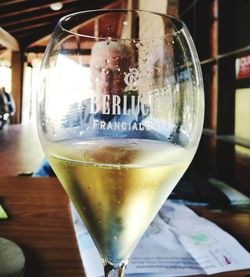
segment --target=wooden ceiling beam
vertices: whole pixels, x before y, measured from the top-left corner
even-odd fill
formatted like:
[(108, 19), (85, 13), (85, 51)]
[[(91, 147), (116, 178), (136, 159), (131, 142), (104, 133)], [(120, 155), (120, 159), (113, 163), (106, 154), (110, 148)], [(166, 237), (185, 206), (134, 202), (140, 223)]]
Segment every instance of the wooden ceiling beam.
[(10, 34), (2, 28), (0, 26), (0, 44), (5, 47), (5, 48), (10, 49), (14, 51), (19, 51), (20, 47), (19, 49), (19, 44), (17, 40)]
[(0, 51), (0, 59), (5, 59), (10, 60), (11, 52), (12, 51), (8, 49), (4, 49), (6, 50)]
[[(28, 48), (36, 46), (39, 46), (39, 44), (44, 44), (45, 41), (46, 43), (51, 35), (52, 34), (49, 34), (27, 45), (27, 49)], [(103, 9), (114, 9), (123, 7), (124, 3), (124, 1), (122, 0), (118, 0), (116, 1), (111, 3), (103, 7)], [(94, 18), (90, 18), (83, 23), (71, 29), (79, 28), (85, 26), (94, 20), (96, 19)]]
[[(63, 14), (67, 14), (75, 11), (75, 9), (71, 8), (70, 9), (66, 9), (58, 11), (48, 14), (37, 15), (28, 17), (29, 18), (24, 18), (19, 20), (13, 21), (7, 23), (3, 23), (2, 26), (3, 27), (7, 27), (14, 26), (18, 24), (25, 23), (33, 22), (38, 20), (46, 18), (47, 19), (51, 17), (55, 17)], [(11, 30), (11, 28), (7, 28), (10, 30)]]
[[(102, 15), (98, 15), (100, 16), (92, 17), (88, 19), (82, 23), (78, 24), (78, 25), (71, 28), (70, 30), (73, 31), (73, 32), (78, 30), (84, 27), (92, 22), (94, 22), (100, 18), (102, 17)], [(116, 1), (111, 3), (105, 6), (103, 9), (117, 9), (122, 7), (123, 0), (118, 0)]]
[[(47, 3), (42, 5), (35, 6), (25, 9), (18, 10), (11, 12), (0, 14), (0, 19), (7, 18), (11, 16), (14, 16), (26, 13), (30, 13), (35, 11), (40, 10), (44, 8), (49, 8), (50, 6), (54, 1), (51, 1), (51, 3)], [(76, 2), (79, 2), (79, 0), (64, 0), (63, 3), (64, 4)]]
[(26, 2), (28, 0), (9, 0), (8, 2), (0, 3), (0, 7), (3, 8), (1, 7), (11, 6), (11, 5), (23, 2)]
[(38, 28), (50, 25), (53, 25), (53, 22), (49, 21), (44, 22), (35, 24), (33, 24), (26, 26), (18, 28), (12, 29), (11, 32), (12, 33), (14, 34), (22, 31), (26, 31), (31, 29)]

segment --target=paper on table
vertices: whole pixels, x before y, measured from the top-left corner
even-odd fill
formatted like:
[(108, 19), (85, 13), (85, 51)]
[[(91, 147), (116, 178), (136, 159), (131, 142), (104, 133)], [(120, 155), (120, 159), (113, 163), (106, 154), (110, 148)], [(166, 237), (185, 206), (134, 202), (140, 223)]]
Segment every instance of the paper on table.
[(190, 209), (182, 205), (177, 205), (169, 202), (163, 206), (159, 214), (163, 219), (166, 222), (172, 227), (179, 240), (182, 244), (208, 275), (223, 272), (236, 270), (249, 269), (250, 267), (250, 254), (241, 246), (237, 240), (210, 221), (198, 216)]
[(157, 215), (154, 220), (147, 230), (134, 252), (131, 258), (127, 269), (127, 273), (140, 273), (147, 277), (146, 273), (155, 276), (187, 276), (191, 275), (204, 274), (204, 272), (188, 252), (182, 246), (169, 226)]
[[(219, 272), (250, 268), (250, 255), (236, 240), (213, 223), (198, 216), (191, 210), (185, 206), (167, 201), (146, 232), (135, 250), (131, 258), (126, 272), (130, 277), (143, 276), (153, 276), (157, 277), (170, 276), (193, 276), (199, 274), (211, 274)], [(72, 208), (72, 215), (77, 239), (82, 259), (87, 276), (96, 277), (103, 276), (103, 270), (99, 255), (86, 229), (83, 225), (76, 211)]]

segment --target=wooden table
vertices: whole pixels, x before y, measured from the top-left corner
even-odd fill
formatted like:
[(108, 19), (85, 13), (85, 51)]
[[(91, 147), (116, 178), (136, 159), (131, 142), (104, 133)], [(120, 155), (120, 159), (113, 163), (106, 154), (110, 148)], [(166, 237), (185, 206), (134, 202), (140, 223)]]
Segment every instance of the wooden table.
[(5, 221), (0, 221), (0, 236), (12, 240), (18, 244), (24, 252), (26, 259), (26, 266), (25, 277), (64, 277), (69, 276), (80, 277), (84, 276), (84, 272), (79, 253), (70, 215), (67, 197), (56, 178), (8, 177), (0, 177), (0, 191), (1, 201), (7, 209), (10, 219)]
[(18, 174), (34, 172), (38, 167), (44, 157), (44, 154), (40, 144), (35, 126), (31, 124), (18, 124), (14, 125), (7, 125), (4, 129), (0, 131), (0, 176), (4, 177), (7, 176), (17, 176)]
[[(0, 189), (1, 201), (8, 209), (10, 219), (4, 221), (0, 221), (0, 236), (7, 238), (16, 242), (24, 251), (26, 258), (26, 268), (25, 277), (71, 277), (80, 277), (85, 276), (80, 257), (70, 216), (68, 201), (67, 197), (56, 178), (7, 177), (0, 177)], [(196, 212), (210, 219), (232, 234), (250, 251), (250, 213), (242, 213), (226, 212), (220, 213), (198, 208)], [(212, 275), (214, 276), (239, 277), (250, 276), (250, 269), (244, 271), (230, 272)]]

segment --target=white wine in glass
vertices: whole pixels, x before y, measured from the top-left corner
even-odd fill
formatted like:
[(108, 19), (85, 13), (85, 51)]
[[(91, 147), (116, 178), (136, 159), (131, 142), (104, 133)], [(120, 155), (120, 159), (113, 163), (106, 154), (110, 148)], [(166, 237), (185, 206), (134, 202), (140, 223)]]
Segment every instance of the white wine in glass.
[[(39, 137), (49, 162), (77, 210), (93, 239), (103, 261), (105, 276), (123, 276), (130, 256), (138, 242), (160, 208), (188, 167), (197, 149), (203, 125), (204, 107), (203, 85), (199, 61), (195, 48), (189, 33), (183, 22), (173, 17), (148, 11), (132, 10), (93, 10), (68, 15), (61, 19), (57, 25), (46, 50), (42, 65), (37, 105), (37, 120)], [(91, 20), (98, 20), (99, 30), (95, 29), (95, 36), (91, 30)]]

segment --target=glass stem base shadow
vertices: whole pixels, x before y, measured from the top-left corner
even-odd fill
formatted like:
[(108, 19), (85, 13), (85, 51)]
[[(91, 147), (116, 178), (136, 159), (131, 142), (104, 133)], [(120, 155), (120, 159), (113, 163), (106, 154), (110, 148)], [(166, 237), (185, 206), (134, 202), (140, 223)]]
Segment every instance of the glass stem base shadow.
[(105, 277), (124, 277), (125, 275), (125, 271), (127, 264), (127, 262), (123, 262), (125, 263), (122, 263), (116, 267), (113, 265), (108, 263), (107, 262), (104, 266)]

